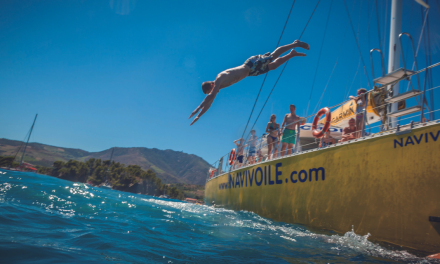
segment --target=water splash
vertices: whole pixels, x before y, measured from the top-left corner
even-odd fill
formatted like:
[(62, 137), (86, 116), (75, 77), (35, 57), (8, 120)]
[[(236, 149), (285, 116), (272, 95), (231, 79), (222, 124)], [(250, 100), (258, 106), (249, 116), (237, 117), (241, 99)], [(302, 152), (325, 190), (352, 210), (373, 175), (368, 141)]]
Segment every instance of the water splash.
[(386, 249), (368, 240), (369, 235), (362, 236), (355, 234), (353, 230), (342, 235), (328, 235), (315, 233), (301, 226), (276, 222), (247, 211), (236, 211), (208, 206), (203, 206), (172, 200), (96, 188), (51, 177), (29, 173), (9, 172), (0, 176), (0, 246), (0, 253), (5, 262), (29, 262), (37, 257), (48, 262), (101, 262), (105, 261), (174, 263), (187, 262), (195, 263), (254, 262), (274, 263), (287, 262), (354, 262), (387, 263), (394, 261), (410, 263), (435, 263), (434, 261), (417, 257), (407, 252)]

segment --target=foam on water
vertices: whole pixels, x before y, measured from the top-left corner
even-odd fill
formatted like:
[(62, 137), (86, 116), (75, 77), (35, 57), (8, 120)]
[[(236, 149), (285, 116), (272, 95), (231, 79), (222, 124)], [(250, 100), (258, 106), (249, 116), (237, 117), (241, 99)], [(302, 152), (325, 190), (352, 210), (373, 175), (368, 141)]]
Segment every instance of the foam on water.
[(5, 262), (77, 263), (83, 261), (88, 263), (114, 261), (121, 263), (153, 262), (158, 263), (174, 263), (189, 262), (193, 263), (250, 262), (340, 263), (351, 262), (387, 263), (392, 262), (423, 263), (433, 263), (435, 261), (417, 257), (405, 251), (395, 251), (384, 248), (368, 240), (368, 235), (360, 236), (351, 231), (341, 236), (336, 234), (330, 235), (314, 233), (302, 226), (276, 222), (247, 211), (234, 211), (222, 208), (195, 205), (175, 200), (166, 200), (152, 197), (90, 187), (81, 183), (74, 183), (43, 175), (27, 173), (3, 171), (0, 176), (0, 254)]

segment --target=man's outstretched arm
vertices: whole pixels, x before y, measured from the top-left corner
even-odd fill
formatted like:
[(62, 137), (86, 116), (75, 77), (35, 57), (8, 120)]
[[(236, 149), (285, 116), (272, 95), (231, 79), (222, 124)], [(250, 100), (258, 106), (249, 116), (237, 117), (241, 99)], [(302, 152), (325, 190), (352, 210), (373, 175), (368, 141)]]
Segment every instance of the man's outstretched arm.
[(189, 118), (189, 119), (199, 112), (200, 110), (200, 112), (194, 119), (190, 125), (194, 124), (210, 107), (216, 96), (219, 90), (219, 84), (218, 86), (216, 82), (215, 86), (210, 94), (208, 94), (202, 102), (192, 113)]

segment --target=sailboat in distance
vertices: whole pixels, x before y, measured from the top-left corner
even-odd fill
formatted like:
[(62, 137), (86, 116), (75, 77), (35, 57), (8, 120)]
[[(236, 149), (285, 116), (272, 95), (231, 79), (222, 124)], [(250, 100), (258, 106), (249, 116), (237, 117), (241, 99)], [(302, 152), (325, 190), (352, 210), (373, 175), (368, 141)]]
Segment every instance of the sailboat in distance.
[[(14, 157), (11, 161), (8, 167), (2, 167), (2, 169), (17, 171), (28, 171), (35, 172), (38, 170), (31, 164), (23, 161), (26, 151), (29, 141), (33, 131), (38, 114), (36, 114), (28, 135), (26, 143), (22, 142), (22, 143), (19, 148)], [(14, 168), (11, 168), (14, 161), (21, 149), (23, 145), (24, 143), (24, 147), (22, 155), (18, 166)]]

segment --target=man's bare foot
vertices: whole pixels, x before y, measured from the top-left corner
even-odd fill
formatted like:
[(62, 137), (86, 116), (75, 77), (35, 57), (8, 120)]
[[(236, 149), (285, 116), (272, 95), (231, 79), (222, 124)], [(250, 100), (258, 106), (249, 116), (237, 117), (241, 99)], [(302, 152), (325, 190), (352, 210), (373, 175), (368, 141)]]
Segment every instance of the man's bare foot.
[(295, 40), (293, 44), (295, 44), (295, 47), (298, 47), (303, 48), (307, 50), (311, 49), (310, 48), (309, 44), (306, 43), (298, 40)]
[(305, 53), (301, 53), (297, 52), (293, 49), (292, 49), (289, 54), (290, 55), (294, 57), (297, 56), (306, 56), (306, 54)]

